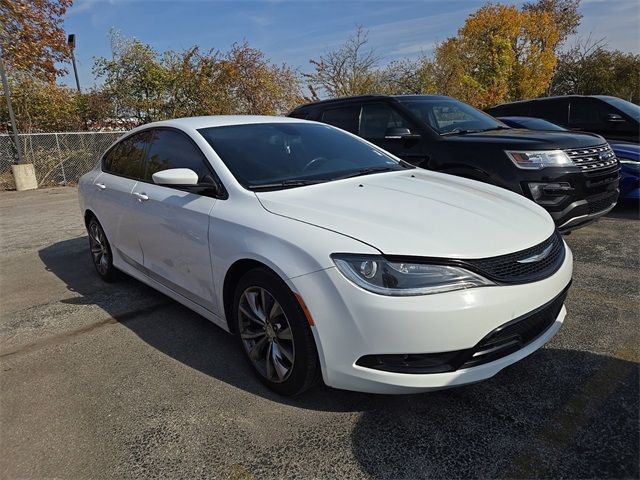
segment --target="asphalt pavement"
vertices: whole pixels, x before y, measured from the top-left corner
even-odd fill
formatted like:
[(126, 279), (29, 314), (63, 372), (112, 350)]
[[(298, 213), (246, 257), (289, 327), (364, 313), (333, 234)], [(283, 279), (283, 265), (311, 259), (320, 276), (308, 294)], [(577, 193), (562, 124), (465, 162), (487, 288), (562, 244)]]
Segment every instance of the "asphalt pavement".
[(565, 238), (575, 254), (574, 282), (567, 300), (568, 315), (561, 331), (544, 348), (487, 381), (456, 389), (409, 396), (377, 396), (317, 387), (294, 399), (278, 397), (260, 385), (244, 362), (235, 339), (196, 314), (131, 278), (109, 285), (99, 280), (91, 264), (75, 188), (59, 188), (25, 192), (0, 192), (0, 478), (8, 478), (416, 478), (639, 478), (640, 223), (636, 205), (622, 205), (598, 222)]

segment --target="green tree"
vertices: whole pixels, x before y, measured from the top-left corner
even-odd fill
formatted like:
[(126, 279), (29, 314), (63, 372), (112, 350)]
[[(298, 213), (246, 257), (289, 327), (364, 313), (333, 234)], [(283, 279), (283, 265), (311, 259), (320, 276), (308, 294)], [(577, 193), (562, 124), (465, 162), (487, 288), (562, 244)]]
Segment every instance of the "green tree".
[[(62, 131), (78, 130), (83, 128), (83, 122), (78, 107), (78, 95), (76, 91), (32, 76), (25, 73), (13, 73), (10, 79), (13, 101), (13, 106), (17, 124), (19, 130), (24, 133), (35, 132)], [(3, 124), (7, 125), (9, 121), (7, 108), (5, 102), (0, 102), (0, 118)]]
[(226, 93), (225, 97), (231, 100), (228, 104), (229, 111), (225, 113), (244, 114), (257, 114), (270, 115), (283, 114), (298, 104), (302, 99), (299, 79), (295, 71), (285, 64), (281, 65), (272, 64), (261, 50), (250, 47), (246, 41), (240, 44), (234, 44), (229, 51), (223, 54), (220, 59), (221, 73), (219, 77), (220, 87)]
[(134, 39), (126, 39), (117, 32), (111, 31), (112, 58), (99, 57), (95, 59), (93, 72), (96, 77), (104, 80), (104, 90), (111, 102), (113, 116), (120, 118), (131, 117), (142, 123), (158, 120), (164, 117), (163, 107), (165, 106), (168, 89), (168, 74), (166, 69), (159, 60), (157, 52), (150, 46)]
[(113, 32), (113, 54), (111, 59), (97, 58), (93, 72), (100, 78), (104, 78), (104, 90), (112, 103), (113, 116), (117, 118), (134, 118), (139, 123), (180, 116), (227, 114), (283, 114), (298, 103), (302, 99), (298, 75), (288, 65), (276, 65), (270, 62), (260, 50), (250, 47), (247, 43), (235, 44), (226, 52), (211, 50), (204, 52), (196, 46), (182, 52), (169, 51), (160, 54), (148, 45), (136, 40), (126, 39)]

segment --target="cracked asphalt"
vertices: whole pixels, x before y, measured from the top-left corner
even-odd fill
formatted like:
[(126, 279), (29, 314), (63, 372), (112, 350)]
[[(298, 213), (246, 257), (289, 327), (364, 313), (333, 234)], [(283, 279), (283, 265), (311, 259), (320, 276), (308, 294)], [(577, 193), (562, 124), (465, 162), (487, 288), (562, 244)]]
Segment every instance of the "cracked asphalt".
[(130, 278), (115, 284), (102, 284), (92, 269), (74, 188), (59, 188), (26, 192), (0, 192), (0, 478), (428, 478), (639, 478), (640, 223), (636, 205), (621, 205), (604, 219), (565, 238), (575, 254), (575, 277), (567, 300), (568, 316), (559, 334), (541, 350), (485, 382), (452, 390), (409, 396), (375, 396), (317, 387), (294, 399), (281, 398), (266, 390), (249, 371), (233, 338), (188, 309)]

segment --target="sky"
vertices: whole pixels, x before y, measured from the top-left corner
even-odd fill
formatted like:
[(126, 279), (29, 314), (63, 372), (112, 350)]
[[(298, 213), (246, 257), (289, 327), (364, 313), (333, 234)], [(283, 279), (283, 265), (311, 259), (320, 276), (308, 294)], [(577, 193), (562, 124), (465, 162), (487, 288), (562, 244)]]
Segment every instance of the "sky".
[[(309, 59), (316, 58), (329, 49), (340, 46), (359, 24), (369, 31), (369, 46), (379, 54), (383, 63), (402, 57), (414, 58), (424, 53), (429, 54), (437, 43), (455, 34), (468, 15), (483, 5), (485, 1), (465, 0), (422, 0), (418, 1), (390, 0), (345, 1), (325, 0), (265, 0), (259, 1), (237, 0), (76, 0), (63, 21), (66, 32), (76, 34), (76, 57), (81, 84), (85, 88), (97, 84), (91, 72), (94, 56), (110, 57), (109, 30), (114, 28), (127, 37), (132, 37), (151, 45), (158, 51), (181, 50), (197, 45), (206, 50), (210, 48), (226, 50), (235, 42), (248, 41), (251, 46), (262, 50), (272, 62), (287, 64), (303, 72), (310, 71)], [(591, 34), (594, 39), (605, 38), (609, 48), (640, 54), (640, 0), (582, 0), (580, 10), (584, 16), (579, 32), (582, 37)], [(69, 74), (61, 80), (70, 86), (74, 82), (69, 65)], [(502, 1), (519, 5), (522, 1)]]

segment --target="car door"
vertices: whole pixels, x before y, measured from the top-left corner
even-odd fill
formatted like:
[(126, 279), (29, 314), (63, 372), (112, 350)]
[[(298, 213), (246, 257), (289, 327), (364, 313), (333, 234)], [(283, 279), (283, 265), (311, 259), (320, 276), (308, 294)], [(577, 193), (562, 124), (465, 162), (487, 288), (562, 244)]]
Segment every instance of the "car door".
[[(359, 128), (359, 136), (390, 152), (406, 161), (415, 165), (420, 165), (426, 160), (425, 143), (414, 124), (407, 119), (390, 105), (382, 102), (363, 104), (360, 115)], [(405, 138), (392, 134), (391, 129), (406, 128), (413, 136)]]
[(204, 193), (194, 193), (180, 188), (156, 185), (152, 181), (153, 173), (170, 168), (189, 168), (197, 173), (201, 182), (214, 183), (212, 170), (202, 152), (185, 132), (168, 128), (158, 128), (151, 131), (144, 179), (135, 186), (134, 195), (138, 196), (138, 209), (137, 213), (138, 235), (144, 255), (144, 273), (177, 293), (213, 312), (217, 313), (212, 277), (208, 232), (210, 219), (209, 215), (217, 199)]
[(122, 260), (128, 263), (136, 262), (141, 264), (143, 260), (143, 253), (137, 235), (137, 227), (135, 218), (136, 200), (132, 193), (137, 182), (142, 178), (148, 138), (149, 134), (145, 131), (128, 137), (113, 146), (104, 156), (102, 162), (102, 172), (94, 181), (93, 186), (97, 191), (96, 201), (94, 207), (96, 215), (102, 226), (112, 246), (116, 265)]

